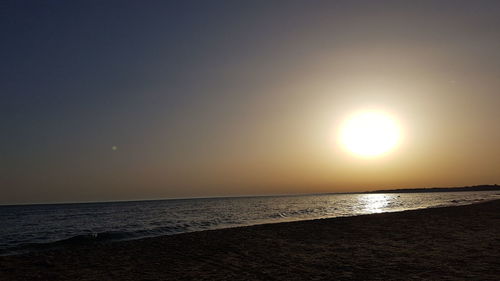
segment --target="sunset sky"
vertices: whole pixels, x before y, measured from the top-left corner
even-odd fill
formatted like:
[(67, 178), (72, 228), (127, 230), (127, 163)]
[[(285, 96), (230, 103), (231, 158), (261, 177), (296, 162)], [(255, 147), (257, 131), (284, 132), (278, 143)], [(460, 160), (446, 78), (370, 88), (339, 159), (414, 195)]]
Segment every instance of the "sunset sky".
[[(500, 183), (500, 1), (84, 1), (13, 1), (0, 2), (0, 203), (71, 202), (192, 197), (362, 191), (372, 189), (470, 185)], [(395, 119), (400, 130), (399, 144), (386, 153), (375, 157), (361, 157), (346, 150), (339, 142), (339, 131), (344, 121), (356, 111), (383, 111)]]

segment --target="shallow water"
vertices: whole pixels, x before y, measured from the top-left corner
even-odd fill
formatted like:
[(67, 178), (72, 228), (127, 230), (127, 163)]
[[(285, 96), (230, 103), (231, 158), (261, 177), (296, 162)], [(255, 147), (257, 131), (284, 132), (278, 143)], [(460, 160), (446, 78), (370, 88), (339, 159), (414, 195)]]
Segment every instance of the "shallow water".
[(45, 245), (57, 245), (103, 241), (124, 240), (212, 229), (268, 223), (347, 216), (443, 206), (462, 205), (498, 198), (498, 191), (486, 192), (457, 192), (388, 194), (332, 194), (289, 196), (189, 199), (95, 203), (8, 206), (0, 206), (0, 254), (7, 254), (33, 250)]

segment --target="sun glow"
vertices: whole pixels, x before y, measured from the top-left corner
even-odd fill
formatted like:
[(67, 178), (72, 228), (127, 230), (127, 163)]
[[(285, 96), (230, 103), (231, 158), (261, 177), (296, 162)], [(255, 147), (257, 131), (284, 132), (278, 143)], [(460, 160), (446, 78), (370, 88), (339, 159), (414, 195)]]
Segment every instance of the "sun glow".
[(340, 131), (340, 141), (342, 146), (349, 151), (359, 156), (368, 157), (378, 156), (388, 152), (397, 146), (401, 137), (401, 133), (396, 120), (386, 113), (378, 111), (364, 111), (351, 115), (342, 125)]

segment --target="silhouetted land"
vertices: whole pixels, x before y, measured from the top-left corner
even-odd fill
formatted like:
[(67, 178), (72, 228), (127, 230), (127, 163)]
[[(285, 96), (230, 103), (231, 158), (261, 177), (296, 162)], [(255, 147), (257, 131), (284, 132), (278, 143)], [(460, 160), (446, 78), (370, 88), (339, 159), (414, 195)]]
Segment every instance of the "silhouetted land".
[(499, 280), (500, 270), (500, 199), (473, 205), (416, 210), (401, 212), (263, 225), (191, 233), (104, 244), (83, 245), (15, 256), (0, 257), (0, 280), (121, 280), (147, 281), (160, 280), (484, 280)]
[(479, 185), (475, 186), (455, 187), (449, 187), (445, 188), (441, 187), (425, 188), (403, 189), (390, 189), (371, 191), (365, 193), (417, 193), (440, 192), (463, 192), (486, 191), (500, 191), (500, 185), (494, 184), (496, 185)]

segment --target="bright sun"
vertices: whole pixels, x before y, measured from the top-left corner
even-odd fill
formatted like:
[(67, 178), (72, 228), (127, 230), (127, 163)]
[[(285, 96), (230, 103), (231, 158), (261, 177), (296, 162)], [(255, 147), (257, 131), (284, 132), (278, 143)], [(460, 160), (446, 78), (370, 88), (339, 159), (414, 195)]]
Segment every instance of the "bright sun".
[(347, 119), (342, 125), (340, 131), (340, 141), (343, 147), (354, 154), (365, 157), (379, 156), (387, 152), (396, 147), (400, 140), (401, 136), (400, 130), (396, 120), (386, 113), (379, 111), (363, 111), (354, 114)]

